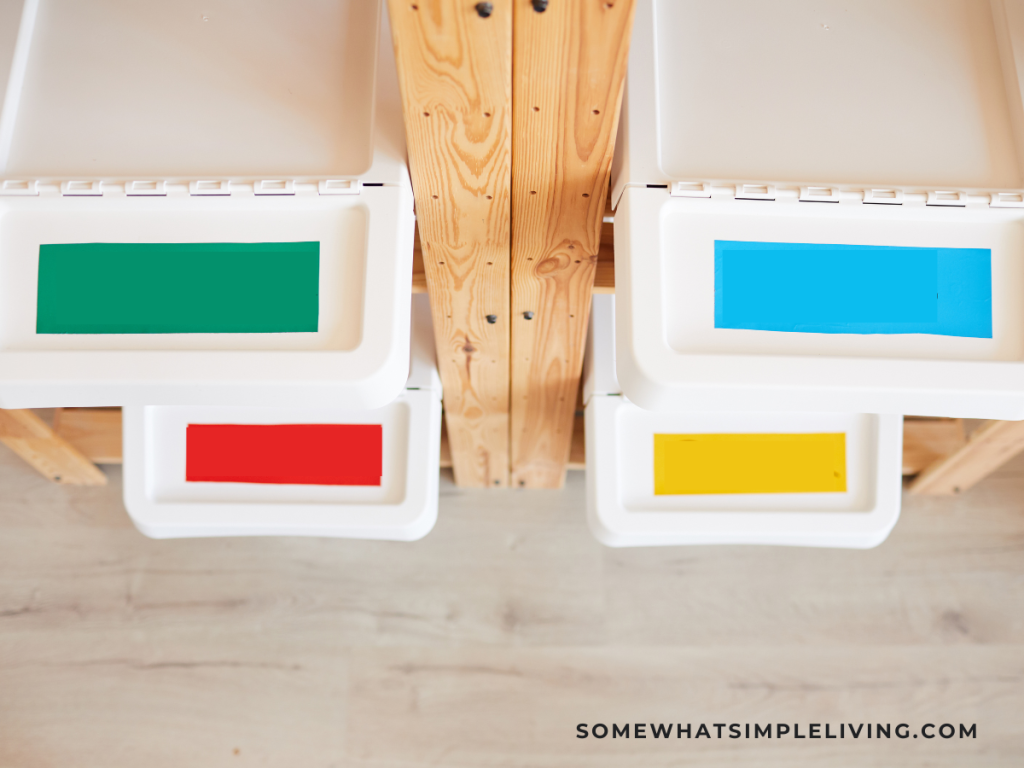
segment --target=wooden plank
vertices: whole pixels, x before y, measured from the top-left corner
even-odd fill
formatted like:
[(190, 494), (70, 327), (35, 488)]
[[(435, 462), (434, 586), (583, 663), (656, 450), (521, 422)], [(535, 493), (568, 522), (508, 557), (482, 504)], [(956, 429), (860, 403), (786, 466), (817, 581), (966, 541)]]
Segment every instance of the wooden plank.
[(918, 474), (937, 461), (955, 452), (967, 442), (963, 419), (920, 418), (908, 417), (904, 419), (903, 436), (903, 476), (910, 476)]
[(0, 410), (0, 441), (12, 450), (44, 476), (57, 483), (65, 485), (78, 485), (99, 486), (106, 485), (107, 479), (103, 472), (76, 448), (57, 434), (36, 414), (29, 409), (14, 410)]
[(423, 293), (427, 293), (427, 286), (425, 270), (423, 261), (418, 228), (417, 224), (414, 242), (412, 289), (412, 294)]
[(91, 461), (98, 464), (121, 464), (123, 460), (122, 443), (122, 412), (120, 408), (59, 408), (55, 411), (53, 428), (54, 432), (73, 446)]
[(456, 482), (463, 486), (506, 486), (508, 481), (509, 293), (509, 201), (510, 197), (512, 0), (494, 0), (486, 18), (465, 0), (389, 0), (390, 17), (405, 119), (410, 168), (415, 195), (426, 286), (431, 300), (448, 433)]
[(442, 422), (441, 440), (439, 458), (439, 466), (441, 469), (452, 468), (452, 462), (450, 449), (446, 427)]
[(601, 238), (597, 261), (596, 271), (592, 290), (592, 294), (614, 294), (615, 281), (614, 276), (614, 246), (613, 221), (608, 221), (607, 216), (601, 231)]
[(964, 492), (1019, 453), (1024, 450), (1024, 421), (987, 421), (971, 434), (965, 445), (952, 454), (938, 461), (923, 472), (910, 486), (909, 493), (921, 495), (950, 495)]
[(567, 468), (574, 470), (586, 470), (585, 420), (582, 414), (577, 413), (574, 417), (573, 427)]
[(559, 0), (539, 14), (528, 1), (516, 3), (513, 63), (512, 280), (512, 388), (511, 427), (512, 483), (519, 487), (550, 488), (562, 486), (572, 439), (575, 397), (582, 368), (582, 355), (598, 258), (634, 10), (634, 1), (598, 2), (592, 0)]

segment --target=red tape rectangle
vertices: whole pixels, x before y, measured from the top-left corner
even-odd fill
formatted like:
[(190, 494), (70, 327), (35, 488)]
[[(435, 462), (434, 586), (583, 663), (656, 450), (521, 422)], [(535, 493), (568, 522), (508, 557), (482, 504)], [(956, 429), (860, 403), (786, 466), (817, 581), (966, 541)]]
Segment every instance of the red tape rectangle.
[(273, 484), (380, 486), (382, 473), (382, 426), (371, 424), (287, 424), (273, 425), (251, 424), (188, 424), (186, 431), (186, 482), (227, 482)]

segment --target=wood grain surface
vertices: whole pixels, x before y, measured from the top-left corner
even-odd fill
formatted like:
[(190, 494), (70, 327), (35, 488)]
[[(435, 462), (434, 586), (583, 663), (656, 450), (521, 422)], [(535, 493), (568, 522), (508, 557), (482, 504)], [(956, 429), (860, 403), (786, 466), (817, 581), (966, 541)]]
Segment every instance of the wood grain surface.
[(106, 485), (107, 479), (103, 472), (78, 449), (58, 434), (37, 414), (30, 410), (22, 409), (6, 410), (0, 409), (0, 441), (46, 478), (57, 483), (67, 485)]
[(964, 446), (928, 467), (910, 486), (910, 493), (947, 495), (960, 493), (967, 490), (1024, 450), (1024, 421), (987, 421), (973, 431)]
[(602, 226), (601, 237), (592, 292), (596, 294), (614, 294), (615, 290), (614, 271), (614, 238), (613, 221), (605, 221)]
[(92, 462), (99, 464), (119, 464), (123, 462), (122, 429), (122, 412), (120, 408), (59, 408), (54, 410), (53, 425), (54, 432), (73, 446)]
[(594, 284), (635, 5), (633, 1), (559, 0), (539, 14), (527, 1), (516, 2), (513, 65), (512, 264), (512, 348), (511, 435), (512, 483), (521, 488), (557, 488), (563, 483), (573, 430), (574, 400), (579, 382), (592, 288)]
[(965, 426), (962, 419), (939, 418), (905, 417), (903, 425), (903, 476), (910, 476), (918, 474), (930, 466), (952, 454), (966, 444)]
[[(0, 453), (0, 767), (150, 768), (272, 766), (379, 768), (528, 766), (532, 768), (671, 766), (1017, 768), (1024, 755), (1024, 457), (1019, 457), (971, 490), (955, 497), (904, 497), (903, 513), (887, 542), (866, 551), (760, 547), (609, 549), (597, 544), (586, 527), (583, 473), (570, 472), (564, 490), (498, 493), (460, 489), (443, 479), (437, 528), (413, 544), (290, 538), (148, 540), (133, 528), (121, 503), (121, 467), (110, 467), (108, 487), (55, 486), (4, 449)], [(977, 739), (799, 740), (576, 740), (578, 722), (802, 722), (977, 723)]]
[(512, 0), (494, 0), (491, 14), (485, 18), (466, 0), (389, 0), (389, 10), (403, 104), (411, 175), (416, 201), (423, 267), (432, 309), (450, 447), (456, 481), (463, 486), (507, 486), (508, 479), (509, 316)]

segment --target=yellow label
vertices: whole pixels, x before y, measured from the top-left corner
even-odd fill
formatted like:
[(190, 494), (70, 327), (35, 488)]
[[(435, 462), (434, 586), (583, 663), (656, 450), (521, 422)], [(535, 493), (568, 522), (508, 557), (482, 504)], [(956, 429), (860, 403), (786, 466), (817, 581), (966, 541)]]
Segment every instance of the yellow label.
[(654, 434), (655, 495), (846, 492), (846, 454), (844, 433), (808, 433), (804, 434)]

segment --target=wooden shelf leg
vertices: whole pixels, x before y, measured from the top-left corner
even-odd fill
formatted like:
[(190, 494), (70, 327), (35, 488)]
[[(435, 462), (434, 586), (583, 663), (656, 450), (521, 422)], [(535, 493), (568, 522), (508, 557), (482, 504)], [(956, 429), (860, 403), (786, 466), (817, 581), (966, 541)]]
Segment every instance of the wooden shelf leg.
[(107, 479), (103, 472), (77, 449), (57, 434), (36, 414), (30, 410), (0, 410), (0, 441), (10, 448), (35, 469), (51, 480), (60, 484), (97, 486), (106, 485)]
[(975, 430), (964, 445), (953, 453), (930, 466), (909, 486), (909, 493), (921, 495), (950, 495), (966, 491), (1024, 449), (1024, 421), (987, 421)]
[(511, 445), (513, 485), (528, 488), (557, 488), (563, 484), (573, 431), (574, 414), (591, 299), (596, 270), (635, 4), (632, 0), (609, 3), (586, 0), (559, 0), (539, 14), (528, 1), (515, 4), (513, 53), (512, 212), (512, 346)]
[(55, 412), (53, 422), (53, 431), (77, 449), (91, 461), (97, 464), (123, 464), (122, 425), (122, 408), (58, 408)]
[(508, 485), (509, 316), (512, 1), (493, 0), (490, 14), (486, 16), (465, 0), (389, 0), (389, 11), (404, 112), (411, 176), (415, 194), (424, 272), (431, 305), (444, 398), (447, 431), (456, 483), (462, 486), (501, 487)]

